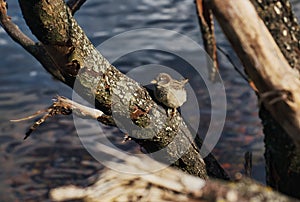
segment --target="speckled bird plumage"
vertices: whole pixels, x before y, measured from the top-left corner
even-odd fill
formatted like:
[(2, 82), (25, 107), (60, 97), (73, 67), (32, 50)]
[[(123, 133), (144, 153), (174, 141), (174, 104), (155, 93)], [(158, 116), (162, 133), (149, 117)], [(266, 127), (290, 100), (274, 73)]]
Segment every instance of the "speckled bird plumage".
[(174, 110), (179, 107), (183, 105), (183, 103), (185, 103), (187, 99), (187, 95), (186, 90), (184, 86), (188, 81), (188, 79), (183, 80), (179, 81), (172, 78), (169, 74), (165, 73), (160, 73), (151, 83), (155, 84), (155, 90), (154, 94), (157, 100), (162, 103), (169, 108), (171, 108)]

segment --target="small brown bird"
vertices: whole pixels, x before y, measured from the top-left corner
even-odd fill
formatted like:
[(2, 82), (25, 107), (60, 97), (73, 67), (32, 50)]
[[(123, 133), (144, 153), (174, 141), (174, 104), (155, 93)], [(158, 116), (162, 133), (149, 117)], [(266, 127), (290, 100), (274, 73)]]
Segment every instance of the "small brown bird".
[(175, 110), (186, 102), (187, 98), (187, 93), (185, 87), (184, 89), (185, 84), (189, 81), (186, 79), (179, 81), (172, 78), (169, 74), (165, 73), (160, 73), (156, 78), (156, 79), (150, 82), (155, 85), (155, 89), (154, 94), (157, 100), (162, 103), (167, 107), (172, 109), (172, 117), (175, 113)]

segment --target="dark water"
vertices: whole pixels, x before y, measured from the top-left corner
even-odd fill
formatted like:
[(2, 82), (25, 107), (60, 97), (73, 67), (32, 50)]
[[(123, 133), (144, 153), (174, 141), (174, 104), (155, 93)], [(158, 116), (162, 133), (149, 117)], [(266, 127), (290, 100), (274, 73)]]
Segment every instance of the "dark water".
[[(4, 31), (0, 28), (0, 51), (1, 55), (0, 66), (0, 107), (1, 113), (0, 120), (0, 163), (1, 167), (0, 178), (0, 193), (1, 201), (47, 201), (49, 189), (57, 186), (71, 184), (86, 186), (94, 181), (96, 172), (101, 169), (102, 165), (95, 161), (83, 147), (78, 137), (71, 117), (57, 117), (48, 121), (42, 126), (27, 140), (23, 141), (24, 133), (33, 121), (13, 123), (8, 120), (24, 117), (46, 107), (51, 104), (51, 99), (58, 94), (71, 97), (71, 90), (53, 79), (41, 67), (39, 63), (8, 37)], [(201, 44), (201, 39), (193, 0), (184, 1), (170, 0), (153, 1), (149, 0), (123, 0), (107, 1), (89, 0), (75, 16), (94, 44), (98, 45), (102, 42), (117, 34), (137, 28), (162, 28), (176, 31), (187, 36)], [(257, 101), (256, 97), (248, 85), (236, 72), (224, 56), (220, 53), (220, 72), (226, 89), (227, 103), (227, 116), (225, 126), (221, 138), (213, 152), (231, 175), (243, 170), (243, 156), (246, 151), (253, 151), (253, 171), (254, 179), (264, 182), (263, 136), (257, 109)], [(117, 61), (115, 65), (125, 72), (136, 66), (148, 64), (166, 64), (175, 66), (179, 63), (176, 58), (156, 52), (152, 54), (148, 52), (142, 52), (135, 55), (130, 55)], [(9, 14), (25, 33), (30, 34), (23, 21), (16, 1), (9, 1)], [(234, 55), (229, 45), (218, 26), (216, 32), (218, 44), (231, 55)], [(137, 37), (128, 41), (125, 45), (146, 46), (148, 42), (142, 37)], [(300, 11), (300, 1), (293, 0), (294, 7), (299, 19)], [(109, 54), (119, 49), (118, 44), (110, 50), (105, 50)], [(121, 138), (116, 138), (117, 143)], [(154, 37), (157, 33), (152, 33)]]

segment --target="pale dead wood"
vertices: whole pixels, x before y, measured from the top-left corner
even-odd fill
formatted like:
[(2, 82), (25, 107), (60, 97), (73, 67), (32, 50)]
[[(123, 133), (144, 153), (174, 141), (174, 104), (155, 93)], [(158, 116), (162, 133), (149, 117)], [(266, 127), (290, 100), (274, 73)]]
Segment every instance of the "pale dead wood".
[[(51, 201), (62, 201), (78, 199), (88, 202), (113, 201), (156, 201), (165, 202), (169, 201), (178, 202), (189, 202), (200, 201), (204, 202), (221, 201), (235, 202), (252, 201), (260, 202), (287, 201), (296, 201), (274, 192), (269, 188), (261, 185), (251, 180), (244, 178), (235, 183), (227, 183), (221, 181), (211, 180), (205, 181), (196, 177), (187, 174), (169, 167), (155, 171), (155, 168), (161, 167), (160, 163), (154, 161), (146, 156), (139, 158), (131, 156), (129, 157), (123, 153), (98, 143), (95, 147), (100, 151), (113, 156), (118, 159), (117, 161), (105, 162), (105, 164), (126, 172), (118, 172), (107, 168), (103, 170), (96, 183), (90, 186), (84, 188), (78, 187), (72, 185), (53, 189), (50, 192)], [(122, 163), (120, 163), (119, 159), (122, 159)], [(143, 172), (145, 174), (136, 174)]]
[(85, 106), (62, 96), (57, 96), (53, 101), (52, 105), (46, 109), (40, 110), (33, 114), (24, 118), (16, 119), (10, 121), (13, 122), (18, 122), (31, 119), (36, 117), (42, 114), (44, 114), (43, 116), (36, 121), (34, 123), (29, 129), (26, 133), (24, 139), (27, 139), (33, 131), (34, 131), (43, 123), (48, 119), (51, 117), (58, 115), (69, 115), (72, 113), (81, 118), (88, 119), (95, 119), (100, 122), (107, 125), (116, 126), (116, 125), (112, 117), (110, 116), (105, 115), (102, 111), (97, 109)]
[[(287, 132), (294, 141), (297, 146), (300, 147), (300, 91), (299, 93), (300, 86), (299, 73), (291, 68), (286, 60), (263, 22), (259, 17), (250, 1), (220, 0), (212, 0), (211, 3), (213, 11), (217, 19), (241, 60), (246, 70), (250, 77), (254, 82), (259, 91), (259, 95), (264, 95), (262, 101), (273, 116)], [(276, 99), (281, 96), (283, 99)], [(264, 96), (266, 92), (269, 96)]]
[[(166, 168), (159, 163), (145, 156), (140, 158), (127, 155), (114, 149), (100, 143), (96, 143), (94, 148), (103, 153), (114, 156), (114, 160), (105, 162), (105, 164), (126, 172), (124, 173), (106, 168), (99, 177), (98, 181), (94, 184), (86, 188), (82, 188), (73, 186), (69, 186), (53, 189), (50, 193), (50, 195), (54, 201), (61, 201), (75, 199), (83, 199), (86, 201), (167, 201), (171, 200), (183, 201), (187, 201), (189, 193), (198, 193), (201, 188), (205, 185), (205, 181), (196, 177), (188, 175), (187, 174), (171, 168)], [(159, 168), (165, 168), (158, 171), (155, 171)], [(121, 159), (123, 163), (119, 163)]]

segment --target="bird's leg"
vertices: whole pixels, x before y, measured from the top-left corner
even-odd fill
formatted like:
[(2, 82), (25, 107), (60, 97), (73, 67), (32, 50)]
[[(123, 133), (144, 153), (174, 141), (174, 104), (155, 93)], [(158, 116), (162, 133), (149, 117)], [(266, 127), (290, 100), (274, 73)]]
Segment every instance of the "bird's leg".
[(176, 114), (176, 108), (168, 108), (166, 112), (167, 112), (167, 116), (171, 118), (172, 119)]
[(176, 108), (172, 108), (171, 117), (172, 119), (176, 114)]

